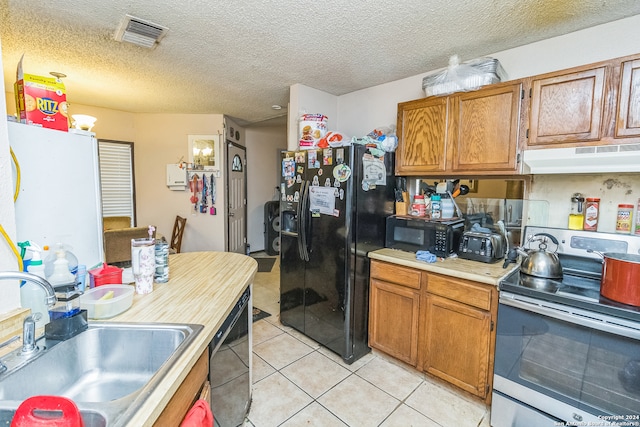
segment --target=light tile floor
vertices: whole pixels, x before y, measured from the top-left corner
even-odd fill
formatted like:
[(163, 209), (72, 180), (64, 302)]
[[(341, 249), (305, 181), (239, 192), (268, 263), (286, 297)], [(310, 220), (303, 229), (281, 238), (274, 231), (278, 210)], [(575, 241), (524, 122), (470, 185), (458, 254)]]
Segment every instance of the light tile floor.
[(245, 426), (250, 427), (344, 426), (419, 427), (489, 427), (489, 410), (487, 406), (449, 385), (429, 377), (381, 353), (375, 351), (348, 365), (342, 362), (341, 358), (303, 335), (279, 322), (279, 261), (277, 260), (270, 273), (257, 273), (253, 290), (253, 305), (272, 315), (253, 324), (253, 401)]

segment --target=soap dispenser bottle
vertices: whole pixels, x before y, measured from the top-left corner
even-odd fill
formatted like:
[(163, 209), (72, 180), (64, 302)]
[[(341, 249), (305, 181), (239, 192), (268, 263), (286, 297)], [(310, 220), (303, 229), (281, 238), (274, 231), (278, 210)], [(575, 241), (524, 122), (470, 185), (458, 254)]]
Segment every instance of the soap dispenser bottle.
[[(36, 328), (42, 327), (50, 321), (49, 310), (47, 303), (47, 296), (45, 290), (40, 286), (35, 283), (26, 280), (20, 289), (21, 307), (30, 309), (32, 314), (37, 313), (41, 314), (40, 318), (36, 321)], [(45, 278), (44, 270), (45, 270), (41, 257), (41, 248), (32, 242), (30, 242), (27, 250), (33, 252), (31, 261), (27, 268), (27, 271), (42, 278)]]
[(75, 275), (69, 271), (69, 263), (64, 249), (58, 249), (56, 253), (56, 260), (54, 263), (53, 273), (48, 279), (50, 283), (55, 289), (57, 299), (57, 303), (49, 311), (50, 319), (52, 323), (60, 319), (73, 317), (80, 312), (80, 308), (79, 299), (80, 293), (77, 288), (76, 279)]
[(53, 273), (47, 279), (54, 288), (60, 285), (66, 285), (75, 283), (75, 276), (70, 272), (69, 267), (69, 262), (66, 257), (66, 253), (64, 249), (58, 249), (56, 252), (56, 259), (53, 265)]

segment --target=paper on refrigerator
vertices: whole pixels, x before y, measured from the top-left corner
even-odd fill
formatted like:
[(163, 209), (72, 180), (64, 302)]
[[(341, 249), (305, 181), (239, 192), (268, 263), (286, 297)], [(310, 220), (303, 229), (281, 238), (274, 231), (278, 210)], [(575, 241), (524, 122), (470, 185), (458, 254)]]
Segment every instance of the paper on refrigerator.
[(316, 213), (334, 216), (338, 216), (339, 214), (335, 208), (335, 195), (336, 189), (332, 187), (309, 186), (309, 190), (310, 210), (312, 213)]
[(383, 159), (371, 158), (362, 158), (364, 172), (363, 177), (363, 181), (367, 182), (370, 185), (386, 185), (386, 169), (385, 164)]

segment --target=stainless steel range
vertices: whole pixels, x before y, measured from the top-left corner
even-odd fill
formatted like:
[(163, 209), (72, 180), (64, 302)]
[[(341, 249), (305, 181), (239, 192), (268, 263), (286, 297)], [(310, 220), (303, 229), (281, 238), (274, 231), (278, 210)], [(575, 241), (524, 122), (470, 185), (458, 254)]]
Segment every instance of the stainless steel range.
[[(640, 253), (640, 237), (627, 235), (535, 227), (527, 227), (524, 231), (524, 242), (541, 233), (547, 233), (558, 241), (557, 252), (562, 268), (562, 279), (551, 279), (553, 286), (532, 286), (525, 274), (517, 270), (504, 279), (500, 284), (491, 421), (492, 426), (622, 425), (640, 426), (640, 308), (608, 300), (600, 295), (600, 282), (602, 270), (602, 257), (597, 253)], [(555, 250), (553, 242), (543, 239), (549, 251)]]

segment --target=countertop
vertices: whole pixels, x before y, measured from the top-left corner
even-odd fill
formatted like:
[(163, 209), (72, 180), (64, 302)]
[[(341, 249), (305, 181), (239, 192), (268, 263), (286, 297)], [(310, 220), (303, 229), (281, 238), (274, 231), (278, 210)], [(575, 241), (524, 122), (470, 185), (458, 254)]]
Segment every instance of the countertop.
[(170, 370), (166, 377), (150, 395), (135, 416), (128, 421), (128, 426), (149, 426), (153, 424), (211, 340), (237, 300), (248, 285), (252, 283), (257, 269), (257, 262), (252, 258), (238, 253), (216, 252), (193, 252), (169, 255), (169, 283), (155, 284), (153, 292), (143, 295), (135, 295), (132, 307), (124, 313), (107, 320), (118, 322), (150, 322), (203, 324), (204, 328)]
[(497, 286), (503, 277), (507, 275), (517, 268), (518, 264), (511, 263), (505, 268), (503, 268), (503, 261), (492, 263), (486, 263), (452, 257), (444, 259), (439, 258), (435, 263), (429, 263), (417, 260), (415, 253), (394, 249), (385, 248), (374, 251), (368, 253), (369, 258), (436, 273), (469, 280), (481, 283)]

